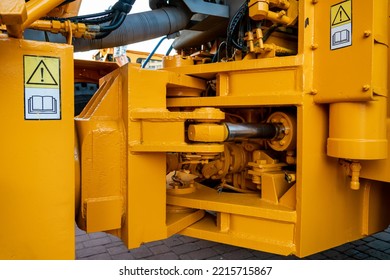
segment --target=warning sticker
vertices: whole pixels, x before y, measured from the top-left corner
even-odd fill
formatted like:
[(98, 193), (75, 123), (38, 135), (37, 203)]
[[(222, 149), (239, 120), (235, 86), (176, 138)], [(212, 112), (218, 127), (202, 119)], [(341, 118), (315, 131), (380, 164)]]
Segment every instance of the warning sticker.
[(25, 87), (46, 88), (59, 88), (60, 74), (60, 62), (59, 58), (53, 57), (28, 56), (24, 56), (24, 75)]
[(331, 6), (330, 17), (331, 18), (330, 25), (331, 32), (330, 33), (331, 50), (335, 50), (340, 48), (347, 47), (352, 45), (352, 0), (347, 0)]
[(61, 119), (60, 69), (60, 58), (55, 57), (29, 56), (27, 54), (24, 58), (24, 93), (25, 115), (25, 120), (57, 120)]

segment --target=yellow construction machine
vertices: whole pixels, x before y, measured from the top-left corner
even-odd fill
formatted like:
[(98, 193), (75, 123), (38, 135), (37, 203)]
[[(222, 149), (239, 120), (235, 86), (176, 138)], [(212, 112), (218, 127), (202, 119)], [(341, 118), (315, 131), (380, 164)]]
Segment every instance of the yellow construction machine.
[[(389, 5), (387, 0), (360, 1), (356, 0), (240, 0), (149, 0), (151, 11), (131, 14), (133, 0), (120, 0), (105, 11), (90, 15), (78, 15), (81, 0), (1, 0), (0, 5), (0, 118), (3, 131), (0, 140), (0, 259), (71, 259), (75, 257), (75, 223), (88, 232), (104, 231), (120, 237), (129, 248), (178, 234), (279, 254), (303, 257), (381, 231), (390, 224), (390, 159), (389, 155), (390, 121), (388, 110)], [(130, 63), (120, 67), (114, 63), (73, 60), (73, 52), (121, 46), (161, 36), (176, 37), (172, 46), (178, 54), (164, 56), (162, 69), (152, 71)]]

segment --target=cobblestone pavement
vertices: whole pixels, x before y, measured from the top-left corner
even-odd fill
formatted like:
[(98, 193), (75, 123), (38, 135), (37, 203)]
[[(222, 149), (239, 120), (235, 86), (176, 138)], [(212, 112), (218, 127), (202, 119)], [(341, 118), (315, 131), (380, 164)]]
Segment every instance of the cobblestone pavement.
[[(294, 256), (281, 256), (264, 252), (247, 249), (179, 235), (175, 235), (166, 240), (149, 243), (142, 246), (136, 249), (128, 250), (119, 238), (102, 232), (87, 234), (76, 227), (76, 259), (83, 260), (126, 260), (141, 259), (164, 260), (177, 260), (175, 259), (192, 260), (214, 259), (223, 260), (264, 259), (276, 260), (299, 259)], [(374, 259), (390, 260), (390, 227), (384, 231), (362, 239), (352, 242), (306, 257), (305, 259), (323, 260), (328, 259), (338, 260), (351, 259), (363, 260)]]

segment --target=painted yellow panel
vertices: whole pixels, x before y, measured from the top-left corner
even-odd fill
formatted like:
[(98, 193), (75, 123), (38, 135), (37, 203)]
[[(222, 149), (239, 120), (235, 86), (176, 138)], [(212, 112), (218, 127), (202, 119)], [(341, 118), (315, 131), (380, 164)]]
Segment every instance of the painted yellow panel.
[[(0, 91), (0, 101), (1, 107), (0, 114), (1, 126), (7, 133), (0, 138), (1, 153), (0, 198), (1, 209), (0, 214), (1, 225), (0, 238), (0, 259), (73, 259), (75, 255), (74, 224), (74, 173), (74, 128), (73, 113), (74, 109), (73, 92), (73, 50), (71, 46), (17, 40), (13, 39), (0, 39), (0, 50), (2, 61)], [(29, 97), (25, 93), (24, 74), (28, 71), (24, 66), (24, 60), (25, 56), (49, 57), (62, 65), (61, 71), (55, 75), (61, 79), (59, 107), (61, 119), (25, 119), (25, 104)], [(30, 113), (36, 116), (45, 112), (40, 111)]]

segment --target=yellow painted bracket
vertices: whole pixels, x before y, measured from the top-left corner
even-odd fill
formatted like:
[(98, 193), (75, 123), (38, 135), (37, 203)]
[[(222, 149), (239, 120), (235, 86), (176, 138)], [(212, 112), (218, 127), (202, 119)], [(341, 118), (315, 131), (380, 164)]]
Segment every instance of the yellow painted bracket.
[[(220, 143), (214, 144), (193, 144), (186, 142), (186, 131), (185, 123), (187, 120), (191, 120), (211, 122), (215, 122), (224, 119), (224, 113), (218, 109), (210, 108), (200, 108), (190, 112), (171, 112), (165, 109), (135, 109), (130, 114), (130, 120), (140, 122), (140, 137), (139, 141), (134, 141), (129, 145), (129, 149), (134, 152), (224, 152), (224, 145)], [(166, 133), (161, 133), (163, 131)]]
[[(186, 142), (186, 122), (218, 122), (226, 117), (221, 110), (213, 108), (202, 108), (187, 112), (170, 112), (165, 107), (165, 96), (170, 89), (201, 90), (205, 88), (202, 80), (180, 74), (141, 70), (130, 65), (114, 71), (100, 80), (100, 87), (79, 116), (75, 118), (80, 142), (82, 172), (81, 209), (78, 219), (78, 225), (88, 231), (107, 231), (121, 237), (129, 248), (134, 248), (145, 242), (166, 238), (196, 222), (204, 216), (204, 211), (195, 209), (189, 213), (172, 213), (166, 210), (165, 190), (166, 151), (221, 152), (225, 149), (223, 144), (200, 145)], [(138, 75), (151, 77), (156, 82), (146, 85), (139, 83)], [(151, 97), (143, 95), (148, 86), (152, 87)], [(133, 152), (148, 152), (141, 155)]]
[(121, 79), (115, 72), (114, 75), (105, 81), (79, 116), (75, 118), (81, 151), (81, 168), (82, 172), (81, 181), (81, 210), (78, 216), (78, 223), (79, 227), (89, 232), (120, 229), (123, 216), (125, 212), (125, 203), (124, 194), (126, 187), (126, 146), (125, 141), (126, 137), (126, 133), (123, 128), (123, 122), (120, 110), (118, 104), (122, 103), (122, 92), (120, 91)]
[(262, 218), (291, 223), (295, 223), (297, 218), (295, 211), (282, 205), (278, 205), (262, 200), (258, 195), (250, 194), (243, 194), (237, 195), (233, 193), (220, 193), (215, 190), (196, 183), (196, 191), (192, 193), (183, 195), (179, 195), (167, 194), (167, 204), (184, 207), (195, 208), (232, 214), (258, 218)]
[(191, 213), (167, 213), (167, 222), (166, 220), (167, 228), (167, 235), (168, 237), (179, 232), (194, 223), (198, 221), (204, 217), (205, 213), (203, 210), (198, 210)]
[(16, 1), (0, 1), (0, 25), (3, 24), (7, 26), (7, 32), (11, 35), (9, 36), (20, 38), (22, 35), (22, 28), (21, 26), (27, 18), (27, 11), (25, 1), (21, 0)]
[(22, 0), (2, 0), (0, 4), (0, 24), (5, 24), (7, 27), (7, 32), (10, 37), (21, 38), (23, 30), (27, 28), (35, 21), (44, 16), (53, 9), (65, 1), (63, 0), (49, 0), (45, 1), (37, 0), (31, 0), (26, 3)]
[(180, 233), (190, 236), (197, 237), (205, 237), (209, 240), (253, 248), (265, 251), (275, 252), (286, 255), (291, 254), (296, 252), (296, 244), (295, 227), (297, 220), (297, 215), (296, 211), (287, 205), (289, 203), (282, 203), (278, 205), (260, 199), (259, 194), (240, 194), (220, 192), (196, 183), (196, 191), (188, 194), (174, 195), (176, 194), (167, 194), (167, 204), (191, 208), (198, 208), (210, 211), (217, 214), (215, 216), (209, 215), (183, 229)]

